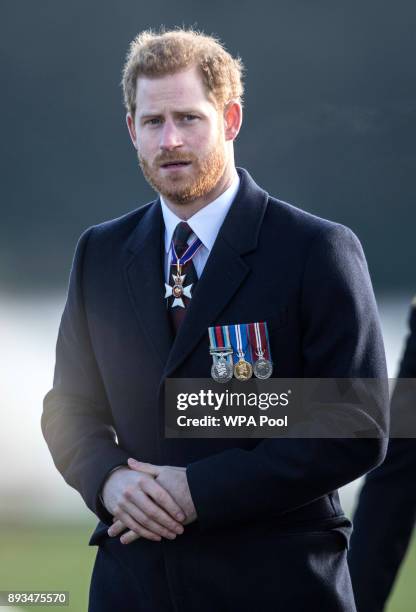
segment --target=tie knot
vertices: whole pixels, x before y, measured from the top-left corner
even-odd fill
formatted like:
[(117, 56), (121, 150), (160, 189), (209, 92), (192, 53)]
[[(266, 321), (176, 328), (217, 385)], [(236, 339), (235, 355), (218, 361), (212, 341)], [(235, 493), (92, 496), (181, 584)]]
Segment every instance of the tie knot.
[(186, 222), (180, 222), (176, 227), (173, 236), (173, 241), (176, 253), (180, 258), (186, 249), (188, 241), (191, 234), (192, 234), (192, 230)]

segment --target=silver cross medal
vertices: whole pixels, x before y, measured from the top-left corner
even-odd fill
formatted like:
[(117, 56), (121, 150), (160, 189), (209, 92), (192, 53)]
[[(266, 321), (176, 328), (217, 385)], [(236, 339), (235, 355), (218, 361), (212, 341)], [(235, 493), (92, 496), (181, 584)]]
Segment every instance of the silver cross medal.
[(181, 268), (179, 264), (177, 267), (177, 274), (173, 273), (172, 276), (175, 285), (172, 286), (165, 283), (166, 292), (165, 293), (165, 299), (171, 296), (175, 297), (171, 306), (173, 308), (177, 306), (185, 308), (185, 305), (182, 296), (192, 298), (191, 290), (193, 283), (185, 287), (183, 285), (186, 275), (187, 274), (181, 275)]

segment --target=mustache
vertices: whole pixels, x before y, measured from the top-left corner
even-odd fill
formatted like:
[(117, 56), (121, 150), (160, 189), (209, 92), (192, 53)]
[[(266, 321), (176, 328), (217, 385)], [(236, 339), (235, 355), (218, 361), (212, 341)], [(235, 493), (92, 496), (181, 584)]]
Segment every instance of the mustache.
[(194, 162), (196, 159), (194, 155), (190, 153), (187, 154), (183, 152), (177, 152), (171, 151), (173, 152), (167, 152), (160, 154), (155, 158), (154, 163), (159, 166), (165, 164), (175, 162)]

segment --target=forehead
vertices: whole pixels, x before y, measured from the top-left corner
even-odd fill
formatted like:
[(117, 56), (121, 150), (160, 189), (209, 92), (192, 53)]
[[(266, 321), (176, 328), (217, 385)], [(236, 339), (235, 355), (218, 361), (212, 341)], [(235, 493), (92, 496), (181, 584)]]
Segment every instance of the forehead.
[(151, 111), (173, 110), (176, 108), (186, 107), (198, 105), (202, 108), (214, 108), (214, 105), (208, 96), (202, 80), (202, 78), (196, 67), (191, 68), (180, 72), (159, 77), (144, 77), (142, 76), (137, 79), (136, 92), (136, 108), (139, 113)]

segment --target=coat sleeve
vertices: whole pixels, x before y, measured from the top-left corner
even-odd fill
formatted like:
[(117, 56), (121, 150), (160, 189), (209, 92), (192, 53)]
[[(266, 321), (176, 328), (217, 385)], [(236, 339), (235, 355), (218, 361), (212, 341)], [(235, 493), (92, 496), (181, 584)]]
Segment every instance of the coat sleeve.
[(94, 229), (89, 229), (81, 236), (76, 249), (71, 272), (67, 299), (61, 321), (56, 348), (56, 362), (53, 387), (46, 395), (41, 420), (41, 428), (56, 467), (67, 483), (80, 493), (88, 507), (105, 523), (112, 524), (112, 517), (102, 504), (99, 498), (101, 487), (110, 471), (117, 465), (127, 465), (128, 454), (117, 443), (109, 404), (91, 343), (83, 300), (82, 274), (83, 264), (91, 233)]
[[(416, 518), (416, 489), (414, 485), (416, 470), (416, 440), (412, 438), (398, 438), (392, 437), (389, 442), (386, 458), (382, 465), (369, 474), (361, 491), (354, 518), (354, 527), (349, 554), (349, 562), (353, 586), (358, 609), (373, 612), (382, 610), (391, 591), (395, 579), (408, 547)], [(400, 431), (406, 423), (406, 412), (413, 423), (416, 404), (415, 385), (401, 385), (401, 379), (416, 379), (416, 303), (410, 313), (410, 333), (407, 339), (391, 404), (391, 424), (393, 433), (396, 426), (396, 420), (400, 420)]]
[[(275, 516), (295, 509), (329, 493), (372, 469), (383, 460), (386, 450), (385, 430), (380, 430), (380, 437), (361, 439), (297, 439), (283, 438), (262, 440), (253, 450), (234, 448), (187, 465), (188, 482), (202, 529)], [(383, 417), (387, 420), (388, 402), (386, 364), (376, 305), (364, 255), (359, 241), (348, 228), (334, 224), (321, 230), (311, 243), (302, 281), (301, 312), (303, 367), (303, 378), (376, 378), (385, 379), (379, 405)], [(369, 423), (369, 429), (378, 427), (377, 423)]]

